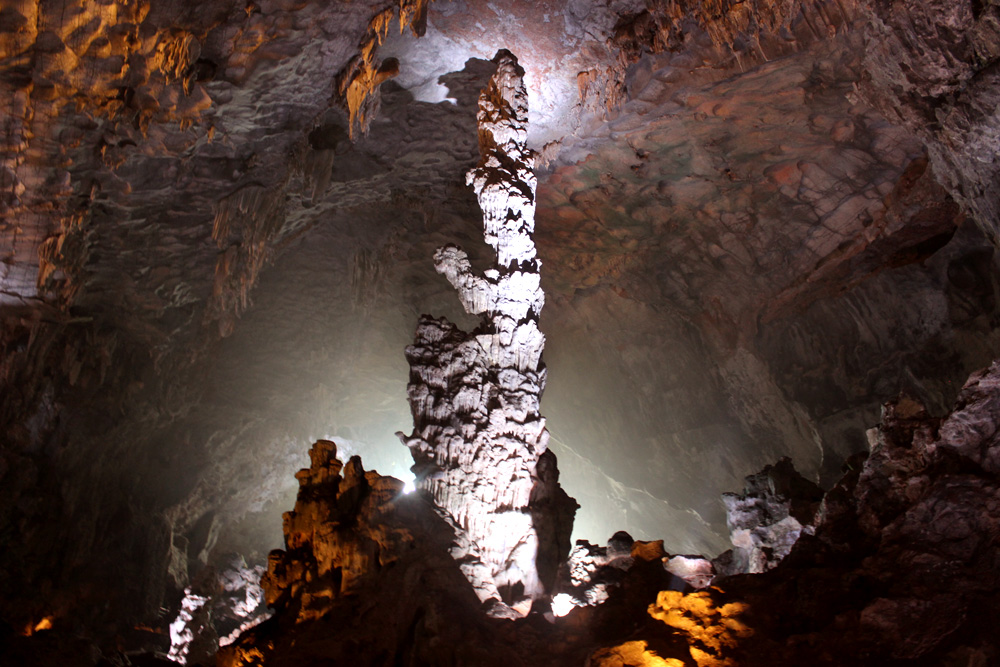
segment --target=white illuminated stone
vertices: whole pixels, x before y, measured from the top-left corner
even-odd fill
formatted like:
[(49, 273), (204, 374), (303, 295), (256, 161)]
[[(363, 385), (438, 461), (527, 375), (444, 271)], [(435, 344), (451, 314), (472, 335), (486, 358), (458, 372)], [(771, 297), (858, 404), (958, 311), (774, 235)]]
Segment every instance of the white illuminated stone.
[(198, 610), (207, 602), (208, 598), (194, 594), (189, 587), (185, 592), (185, 596), (182, 600), (180, 612), (176, 618), (169, 626), (169, 631), (171, 642), (171, 647), (168, 655), (169, 659), (180, 664), (186, 664), (187, 655), (189, 652), (191, 643), (201, 628), (195, 627)]
[(573, 599), (569, 594), (561, 593), (554, 596), (551, 601), (551, 607), (553, 615), (557, 617), (562, 617), (568, 614), (576, 605)]
[[(546, 376), (541, 358), (545, 340), (537, 322), (544, 301), (533, 237), (535, 203), (534, 153), (527, 148), (527, 101), (522, 72), (514, 56), (503, 50), (496, 56), (497, 71), (480, 97), (478, 118), (482, 162), (466, 178), (476, 191), (483, 214), (484, 240), (496, 250), (496, 266), (480, 275), (474, 274), (466, 252), (450, 244), (434, 253), (435, 268), (454, 286), (467, 313), (482, 316), (481, 328), (470, 335), (444, 319), (421, 317), (414, 344), (405, 351), (412, 370), (408, 393), (414, 418), (415, 432), (404, 440), (414, 457), (417, 488), (428, 492), (460, 532), (454, 555), (482, 601), (493, 600), (492, 614), (508, 618), (528, 614), (532, 601), (544, 595), (556, 570), (558, 532), (571, 523), (575, 504), (558, 487), (554, 458), (544, 479), (538, 472), (539, 459), (547, 452), (548, 433), (538, 407)], [(547, 516), (542, 534), (535, 522), (540, 511), (532, 502), (545, 502), (546, 512), (561, 515), (560, 521)], [(540, 552), (548, 559), (541, 567), (537, 560)]]

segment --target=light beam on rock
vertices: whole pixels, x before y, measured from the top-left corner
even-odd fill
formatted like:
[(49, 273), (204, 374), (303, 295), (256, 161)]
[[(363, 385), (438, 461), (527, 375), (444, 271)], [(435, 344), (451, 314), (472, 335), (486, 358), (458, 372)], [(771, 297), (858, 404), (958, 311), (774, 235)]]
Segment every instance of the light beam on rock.
[(436, 269), (454, 286), (466, 311), (482, 318), (478, 329), (468, 334), (446, 320), (422, 316), (414, 344), (405, 351), (412, 370), (408, 393), (416, 429), (405, 441), (414, 457), (417, 488), (427, 491), (455, 525), (459, 540), (453, 553), (482, 601), (490, 601), (494, 616), (524, 615), (551, 587), (558, 564), (567, 555), (575, 503), (559, 487), (554, 455), (547, 450), (548, 434), (538, 406), (547, 375), (541, 358), (545, 339), (537, 325), (544, 298), (539, 281), (540, 265), (533, 241), (536, 180), (532, 170), (536, 155), (527, 148), (527, 96), (522, 71), (513, 55), (502, 49), (494, 60), (499, 68), (479, 99), (480, 166), (468, 173), (467, 182), (475, 188), (483, 214), (485, 241), (496, 250), (496, 265), (480, 276), (473, 273), (467, 254), (453, 244), (438, 249), (434, 257)]

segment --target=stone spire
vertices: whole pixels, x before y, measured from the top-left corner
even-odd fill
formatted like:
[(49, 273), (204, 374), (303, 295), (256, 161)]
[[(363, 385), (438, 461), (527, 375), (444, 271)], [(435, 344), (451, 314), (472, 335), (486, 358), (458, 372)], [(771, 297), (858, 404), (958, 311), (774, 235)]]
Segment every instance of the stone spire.
[(534, 153), (527, 148), (527, 95), (517, 58), (504, 49), (496, 55), (497, 71), (480, 97), (478, 114), (481, 163), (466, 178), (476, 191), (483, 214), (485, 241), (496, 250), (496, 265), (480, 276), (473, 273), (466, 252), (451, 245), (438, 249), (434, 257), (436, 269), (455, 287), (467, 312), (482, 316), (480, 327), (468, 334), (446, 320), (422, 316), (414, 344), (405, 351), (412, 370), (408, 392), (415, 428), (405, 441), (414, 457), (418, 488), (427, 491), (456, 526), (459, 541), (453, 553), (482, 600), (490, 601), (495, 615), (524, 614), (552, 585), (558, 564), (567, 555), (575, 503), (560, 489), (554, 455), (547, 450), (548, 434), (538, 406), (547, 375), (541, 357), (545, 342), (537, 322), (544, 300), (533, 238), (536, 178), (533, 173)]

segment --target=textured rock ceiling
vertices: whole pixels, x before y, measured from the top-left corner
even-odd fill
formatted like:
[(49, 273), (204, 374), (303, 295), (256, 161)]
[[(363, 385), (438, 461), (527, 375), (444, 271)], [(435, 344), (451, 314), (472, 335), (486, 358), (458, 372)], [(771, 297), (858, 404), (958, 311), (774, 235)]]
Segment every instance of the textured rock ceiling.
[(942, 412), (970, 371), (989, 362), (997, 349), (996, 179), (998, 22), (994, 5), (963, 0), (616, 1), (375, 2), (32, 2), (24, 0), (0, 8), (4, 140), (0, 170), (0, 345), (0, 514), (3, 614), (13, 623), (90, 606), (85, 624), (140, 619), (166, 604), (202, 566), (235, 551), (258, 559), (280, 539), (280, 512), (291, 505), (292, 477), (315, 437), (334, 436), (382, 472), (405, 476), (410, 457), (393, 432), (409, 429), (404, 349), (421, 312), (466, 322), (445, 280), (433, 272), (432, 250), (447, 242), (465, 243), (474, 263), (485, 266), (487, 250), (476, 242), (479, 213), (463, 174), (477, 162), (475, 102), (499, 46), (514, 50), (527, 70), (534, 146), (540, 153), (537, 238), (548, 302), (543, 318), (550, 378), (543, 404), (567, 490), (582, 503), (576, 533), (599, 541), (623, 527), (638, 537), (665, 538), (672, 552), (724, 549), (721, 491), (739, 489), (742, 477), (787, 454), (809, 476), (829, 484), (875, 420), (880, 402), (905, 390)]

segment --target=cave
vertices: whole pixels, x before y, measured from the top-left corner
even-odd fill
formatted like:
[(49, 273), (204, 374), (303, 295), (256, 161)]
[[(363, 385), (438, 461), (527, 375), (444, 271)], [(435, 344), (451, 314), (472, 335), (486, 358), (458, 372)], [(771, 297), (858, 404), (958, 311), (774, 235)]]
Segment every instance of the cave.
[[(203, 0), (13, 0), (0, 4), (0, 84), (4, 91), (0, 223), (0, 665), (612, 665), (995, 664), (1000, 658), (990, 621), (1000, 593), (1000, 263), (996, 252), (1000, 223), (1000, 9), (980, 0)], [(515, 352), (473, 350), (488, 337), (521, 345)]]

